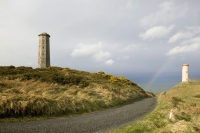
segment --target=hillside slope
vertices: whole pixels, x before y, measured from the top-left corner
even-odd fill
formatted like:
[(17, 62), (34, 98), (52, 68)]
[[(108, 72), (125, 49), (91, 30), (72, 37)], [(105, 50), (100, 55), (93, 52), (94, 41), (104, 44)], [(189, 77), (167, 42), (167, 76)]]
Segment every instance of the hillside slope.
[[(118, 129), (114, 131), (110, 131), (110, 132), (119, 133), (123, 132), (126, 133), (130, 132), (155, 133), (199, 133), (200, 131), (200, 81), (198, 80), (193, 80), (193, 81), (186, 83), (181, 83), (177, 85), (170, 90), (165, 93), (161, 93), (157, 95), (158, 102), (157, 106), (153, 112), (148, 115), (144, 118), (138, 121), (132, 125), (121, 129)], [(172, 110), (172, 115), (170, 119), (169, 116), (170, 118), (170, 113)]]
[(26, 122), (12, 122), (0, 123), (0, 133), (13, 133), (11, 132), (18, 133), (102, 133), (107, 131), (107, 130), (116, 128), (120, 126), (126, 125), (142, 117), (152, 111), (155, 107), (157, 102), (156, 98), (145, 98), (123, 106), (113, 108), (95, 112), (72, 117), (65, 117), (36, 121), (34, 120)]
[(103, 72), (91, 73), (82, 71), (74, 70), (68, 68), (50, 67), (43, 69), (33, 69), (29, 67), (18, 67), (11, 66), (7, 67), (0, 67), (0, 117), (2, 118), (24, 116), (50, 116), (69, 115), (73, 114), (90, 112), (103, 109), (104, 108), (121, 105), (135, 100), (141, 98), (152, 96), (152, 94), (146, 92), (136, 84), (127, 79), (122, 77), (118, 77), (107, 74)]

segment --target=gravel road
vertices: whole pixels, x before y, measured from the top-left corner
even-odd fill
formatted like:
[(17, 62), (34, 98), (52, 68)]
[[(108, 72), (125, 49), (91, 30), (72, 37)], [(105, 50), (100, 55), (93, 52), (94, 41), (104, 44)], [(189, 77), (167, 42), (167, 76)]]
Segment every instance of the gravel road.
[(83, 115), (76, 116), (74, 117), (58, 118), (45, 120), (37, 121), (20, 122), (6, 123), (0, 123), (0, 133), (89, 133), (104, 132), (108, 130), (127, 125), (133, 123), (136, 119), (140, 118), (153, 110), (156, 106), (157, 102), (156, 98), (147, 98), (134, 102), (134, 103), (115, 108), (105, 110)]

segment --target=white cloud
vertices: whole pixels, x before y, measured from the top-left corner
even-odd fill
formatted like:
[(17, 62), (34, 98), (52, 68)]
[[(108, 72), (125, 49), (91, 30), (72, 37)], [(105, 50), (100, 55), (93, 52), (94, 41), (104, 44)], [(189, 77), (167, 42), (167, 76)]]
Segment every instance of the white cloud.
[(102, 46), (101, 42), (100, 42), (96, 44), (84, 44), (82, 43), (78, 44), (77, 48), (73, 50), (71, 54), (69, 54), (73, 57), (76, 57), (89, 56), (93, 54), (94, 54), (100, 50), (101, 50)]
[(191, 39), (187, 41), (184, 41), (181, 46), (177, 46), (170, 50), (167, 54), (167, 56), (171, 56), (183, 53), (191, 52), (195, 52), (199, 50), (200, 50), (200, 36), (198, 37), (196, 37)]
[(172, 43), (177, 41), (181, 39), (186, 39), (191, 37), (194, 35), (190, 32), (179, 32), (174, 35), (169, 39), (168, 43)]
[(107, 65), (111, 65), (115, 62), (111, 59), (109, 60), (108, 60), (104, 63)]
[(195, 43), (199, 43), (200, 45), (200, 36), (197, 36), (188, 40), (183, 41), (182, 44), (183, 45), (191, 44)]
[(94, 57), (96, 61), (98, 61), (109, 58), (110, 56), (111, 58), (111, 54), (108, 52), (107, 52), (100, 51), (96, 53), (92, 56)]
[(129, 45), (123, 48), (123, 51), (131, 51), (139, 48), (136, 44), (132, 44), (130, 45)]
[(193, 26), (195, 27), (186, 27), (186, 30), (185, 31), (181, 31), (172, 36), (169, 40), (168, 43), (172, 43), (182, 39), (186, 40), (187, 38), (187, 40), (191, 38), (192, 37), (193, 37), (199, 33), (200, 33), (200, 27), (199, 27)]
[(178, 19), (184, 17), (187, 12), (188, 8), (187, 5), (182, 5), (178, 6), (174, 4), (174, 1), (166, 1), (162, 3), (159, 6), (159, 10), (154, 13), (152, 13), (148, 16), (146, 16), (139, 22), (143, 25), (146, 25), (151, 26), (155, 25), (161, 22), (162, 23), (167, 23), (173, 20)]
[(167, 54), (169, 56), (170, 56), (182, 53), (190, 52), (194, 52), (200, 49), (200, 44), (196, 43), (189, 45), (178, 46), (170, 50)]
[(103, 46), (101, 42), (100, 42), (96, 44), (86, 44), (80, 43), (82, 44), (77, 45), (77, 48), (73, 50), (71, 54), (69, 54), (73, 57), (85, 57), (89, 56), (94, 58), (97, 61), (105, 60), (110, 57), (111, 57), (111, 54), (109, 52), (101, 50), (103, 49)]
[(195, 34), (196, 34), (200, 33), (200, 27), (196, 26), (192, 26), (194, 27), (186, 27), (186, 29), (194, 33)]
[(174, 25), (172, 25), (168, 27), (162, 26), (156, 26), (152, 28), (151, 28), (144, 33), (142, 33), (138, 36), (144, 40), (148, 40), (147, 39), (151, 40), (155, 38), (161, 38), (167, 36), (170, 32), (172, 29), (173, 31)]

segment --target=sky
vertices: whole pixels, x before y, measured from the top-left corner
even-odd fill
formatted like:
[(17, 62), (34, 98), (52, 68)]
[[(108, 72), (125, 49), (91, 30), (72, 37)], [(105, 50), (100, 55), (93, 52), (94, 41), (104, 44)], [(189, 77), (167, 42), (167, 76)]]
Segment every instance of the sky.
[(148, 86), (158, 83), (172, 83), (176, 84), (181, 82), (182, 70), (182, 64), (189, 64), (189, 78), (200, 78), (200, 63), (199, 59), (200, 55), (200, 0), (153, 0), (149, 1), (145, 0), (59, 0), (55, 1), (43, 0), (22, 0), (18, 1), (14, 0), (0, 0), (0, 66), (30, 66), (36, 69), (37, 65), (38, 48), (39, 40), (38, 35), (46, 31), (50, 36), (50, 42), (51, 66), (67, 67), (67, 68), (92, 72), (98, 72), (100, 71), (117, 76), (123, 76), (139, 84), (145, 84)]

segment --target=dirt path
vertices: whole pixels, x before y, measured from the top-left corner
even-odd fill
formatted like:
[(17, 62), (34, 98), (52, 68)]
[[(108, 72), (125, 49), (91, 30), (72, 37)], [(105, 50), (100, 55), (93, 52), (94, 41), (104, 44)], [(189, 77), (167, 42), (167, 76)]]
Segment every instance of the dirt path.
[(0, 133), (87, 133), (102, 132), (122, 126), (132, 123), (132, 122), (141, 117), (152, 111), (155, 107), (157, 103), (157, 102), (156, 98), (146, 98), (130, 104), (116, 108), (106, 110), (83, 115), (74, 117), (60, 118), (52, 119), (37, 121), (19, 122), (9, 123), (0, 123)]

